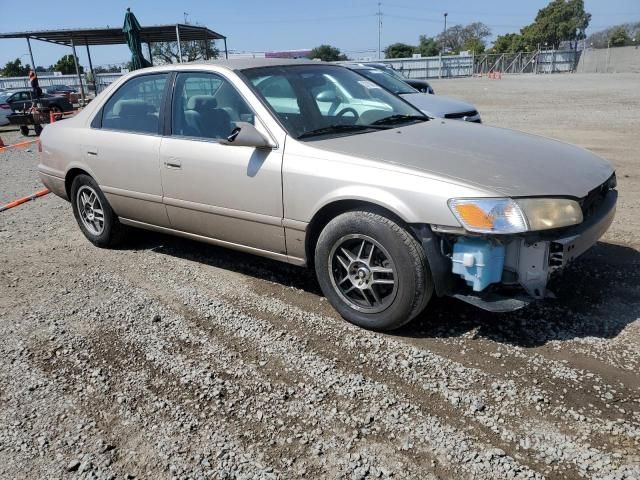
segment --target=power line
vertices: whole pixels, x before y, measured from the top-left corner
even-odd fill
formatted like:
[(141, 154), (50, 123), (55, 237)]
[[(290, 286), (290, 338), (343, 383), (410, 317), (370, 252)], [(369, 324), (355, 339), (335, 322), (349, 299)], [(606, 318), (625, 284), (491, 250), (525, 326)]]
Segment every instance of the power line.
[(382, 58), (381, 57), (381, 38), (382, 22), (382, 18), (381, 3), (382, 2), (378, 1), (378, 10), (377, 14), (378, 18), (378, 59)]

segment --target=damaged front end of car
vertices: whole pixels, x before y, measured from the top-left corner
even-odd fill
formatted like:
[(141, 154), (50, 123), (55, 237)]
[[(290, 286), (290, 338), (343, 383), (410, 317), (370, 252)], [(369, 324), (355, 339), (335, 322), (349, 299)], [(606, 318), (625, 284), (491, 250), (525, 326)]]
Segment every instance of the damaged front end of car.
[(614, 173), (609, 179), (582, 198), (457, 198), (448, 200), (449, 207), (463, 227), (433, 225), (416, 229), (425, 249), (434, 281), (436, 292), (439, 296), (449, 295), (489, 311), (500, 312), (518, 310), (532, 301), (554, 296), (546, 287), (550, 277), (594, 245), (611, 225), (615, 214), (617, 198), (616, 178)]

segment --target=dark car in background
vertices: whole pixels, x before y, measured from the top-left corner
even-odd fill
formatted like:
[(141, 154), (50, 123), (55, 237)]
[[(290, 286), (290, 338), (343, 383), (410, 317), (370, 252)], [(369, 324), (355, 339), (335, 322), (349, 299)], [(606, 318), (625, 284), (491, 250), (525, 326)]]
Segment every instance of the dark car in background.
[[(8, 104), (13, 111), (23, 111), (30, 108), (35, 100), (31, 89), (25, 88), (21, 89), (9, 89), (0, 91), (0, 103)], [(44, 93), (37, 101), (44, 107), (48, 107), (55, 113), (69, 112), (73, 110), (73, 105), (69, 100), (63, 96), (56, 96), (48, 93)]]
[(389, 65), (384, 63), (365, 62), (360, 64), (362, 65), (382, 70), (386, 72), (400, 80), (403, 81), (422, 93), (433, 94), (435, 93), (433, 89), (429, 83), (425, 80), (417, 79), (413, 79), (407, 78)]
[(60, 96), (64, 97), (68, 99), (70, 103), (77, 103), (79, 98), (79, 93), (77, 89), (67, 85), (60, 84), (48, 86), (44, 88), (45, 93), (56, 96)]

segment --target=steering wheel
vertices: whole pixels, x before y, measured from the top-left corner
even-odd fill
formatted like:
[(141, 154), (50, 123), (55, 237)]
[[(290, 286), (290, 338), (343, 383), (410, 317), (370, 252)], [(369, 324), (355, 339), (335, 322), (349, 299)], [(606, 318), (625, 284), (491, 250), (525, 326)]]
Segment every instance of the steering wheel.
[(350, 107), (346, 107), (336, 114), (336, 117), (341, 117), (348, 113), (351, 113), (354, 117), (356, 122), (359, 118), (359, 115), (355, 109)]

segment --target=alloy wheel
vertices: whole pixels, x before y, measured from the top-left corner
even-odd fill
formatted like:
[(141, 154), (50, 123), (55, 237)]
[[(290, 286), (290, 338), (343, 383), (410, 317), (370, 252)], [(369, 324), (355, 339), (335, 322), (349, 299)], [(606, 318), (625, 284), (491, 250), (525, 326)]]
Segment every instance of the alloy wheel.
[(395, 266), (391, 257), (387, 251), (379, 242), (368, 236), (360, 234), (352, 234), (343, 237), (334, 244), (329, 256), (329, 266), (331, 281), (334, 289), (351, 308), (366, 313), (375, 313), (383, 311), (392, 304), (397, 292), (397, 278)]
[(87, 230), (93, 235), (97, 236), (101, 235), (104, 230), (104, 209), (96, 192), (91, 186), (83, 185), (78, 190), (76, 196), (77, 207), (81, 221)]

